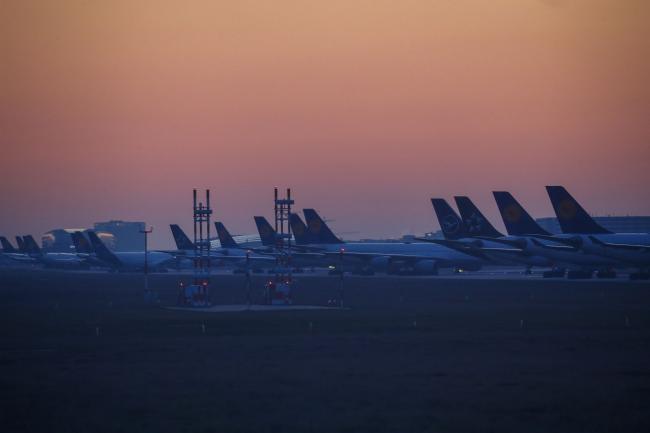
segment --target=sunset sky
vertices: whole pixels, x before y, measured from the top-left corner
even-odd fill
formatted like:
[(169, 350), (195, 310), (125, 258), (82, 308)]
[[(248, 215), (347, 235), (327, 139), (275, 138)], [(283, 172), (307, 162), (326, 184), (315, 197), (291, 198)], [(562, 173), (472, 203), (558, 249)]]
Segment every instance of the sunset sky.
[(468, 194), (501, 229), (491, 190), (510, 190), (535, 217), (553, 215), (543, 185), (564, 184), (592, 214), (650, 214), (650, 2), (643, 0), (561, 0), (283, 1), (58, 1), (0, 0), (0, 135), (2, 174), (0, 185), (0, 235), (39, 234), (56, 227), (90, 227), (93, 222), (108, 219), (145, 220), (154, 226), (154, 247), (170, 247), (169, 222), (190, 228), (192, 187), (212, 189), (216, 216), (234, 233), (254, 233), (253, 214), (271, 216), (273, 186), (292, 187), (299, 208), (314, 207), (332, 221), (333, 229), (353, 238), (421, 233), (438, 227), (428, 198)]

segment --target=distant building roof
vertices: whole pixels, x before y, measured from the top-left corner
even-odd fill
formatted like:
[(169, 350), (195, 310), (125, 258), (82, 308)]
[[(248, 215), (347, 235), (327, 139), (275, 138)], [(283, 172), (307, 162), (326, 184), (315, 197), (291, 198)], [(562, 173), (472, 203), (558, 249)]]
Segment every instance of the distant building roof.
[(117, 251), (138, 251), (144, 249), (144, 236), (141, 232), (145, 227), (145, 222), (138, 221), (110, 220), (103, 222), (98, 222), (94, 224), (94, 230), (112, 234), (114, 237), (114, 249)]

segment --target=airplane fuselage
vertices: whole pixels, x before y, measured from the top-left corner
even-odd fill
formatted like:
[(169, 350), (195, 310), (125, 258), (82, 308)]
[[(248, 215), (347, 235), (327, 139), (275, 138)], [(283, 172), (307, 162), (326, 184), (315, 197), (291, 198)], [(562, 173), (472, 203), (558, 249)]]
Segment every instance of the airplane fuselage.
[[(590, 255), (594, 255), (621, 262), (634, 266), (638, 266), (645, 267), (650, 266), (650, 251), (646, 248), (631, 248), (628, 246), (640, 246), (650, 248), (650, 234), (644, 233), (613, 233), (609, 234), (597, 234), (593, 235), (577, 234), (563, 234), (557, 236), (562, 238), (578, 240), (579, 249)], [(592, 240), (591, 237), (605, 244), (609, 244), (609, 246), (600, 244)]]
[[(112, 252), (119, 261), (119, 265), (113, 266), (119, 269), (124, 270), (139, 271), (144, 270), (145, 264), (145, 253), (142, 251), (138, 251), (134, 252)], [(150, 270), (163, 268), (165, 265), (173, 263), (174, 257), (170, 254), (157, 251), (149, 251), (147, 254), (147, 264)]]
[(422, 267), (427, 267), (431, 266), (432, 270), (438, 267), (454, 267), (472, 269), (478, 269), (487, 262), (478, 258), (440, 245), (421, 242), (408, 243), (394, 242), (381, 243), (367, 242), (360, 243), (322, 244), (311, 244), (307, 246), (317, 251), (321, 251), (328, 254), (327, 264), (338, 265), (342, 260), (350, 264), (366, 262), (376, 270), (385, 271), (390, 264), (399, 263), (410, 263)]
[[(541, 256), (547, 258), (556, 266), (585, 269), (584, 268), (594, 269), (599, 268), (612, 268), (620, 265), (619, 261), (599, 255), (587, 253), (578, 249), (559, 243), (555, 243), (545, 240), (541, 241), (533, 237), (519, 236), (508, 236), (503, 238), (521, 241), (523, 250), (533, 256)], [(542, 245), (536, 245), (533, 239)]]

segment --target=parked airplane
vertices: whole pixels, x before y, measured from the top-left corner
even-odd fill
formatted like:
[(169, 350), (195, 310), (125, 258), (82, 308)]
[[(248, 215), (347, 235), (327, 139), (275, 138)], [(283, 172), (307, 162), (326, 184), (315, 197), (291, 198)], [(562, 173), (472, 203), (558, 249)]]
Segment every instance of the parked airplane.
[[(175, 267), (178, 269), (183, 268), (193, 268), (194, 264), (193, 258), (195, 254), (195, 248), (194, 244), (180, 227), (178, 224), (170, 224), (170, 228), (176, 245), (177, 249), (173, 251), (164, 251), (174, 255), (176, 259)], [(211, 249), (211, 260), (210, 267), (216, 267), (221, 263), (216, 259), (217, 254)]]
[[(282, 239), (266, 219), (264, 216), (255, 216), (254, 218), (263, 246), (273, 249), (281, 247), (287, 242), (286, 238)], [(291, 218), (299, 217), (295, 214), (291, 214), (290, 217), (289, 227), (291, 228), (291, 248), (295, 251), (305, 251), (309, 249), (300, 245), (296, 240), (296, 236), (300, 236), (303, 232), (300, 231), (300, 227), (296, 228), (291, 223)], [(304, 226), (304, 223), (300, 219), (300, 223)]]
[[(439, 245), (421, 242), (411, 243), (396, 242), (392, 243), (347, 243), (337, 238), (331, 230), (314, 209), (303, 209), (306, 218), (307, 236), (302, 242), (309, 242), (306, 246), (317, 249), (328, 255), (335, 265), (337, 257), (340, 262), (356, 265), (365, 273), (371, 273), (375, 271), (383, 271), (395, 273), (436, 274), (440, 267), (451, 267), (472, 270), (479, 269), (486, 262), (480, 258)], [(298, 245), (303, 244), (296, 238)]]
[(598, 255), (627, 264), (631, 267), (639, 268), (638, 274), (633, 274), (631, 278), (639, 278), (648, 279), (650, 266), (650, 233), (613, 233), (603, 227), (594, 220), (563, 186), (547, 186), (546, 189), (552, 204), (563, 234), (555, 236), (568, 245), (577, 248), (586, 253)]
[(280, 241), (275, 230), (266, 219), (265, 217), (261, 216), (254, 216), (254, 220), (263, 246), (270, 248), (275, 248)]
[(104, 267), (111, 267), (108, 263), (99, 259), (95, 253), (94, 249), (92, 245), (81, 231), (77, 231), (70, 234), (73, 245), (78, 256), (81, 258), (91, 266)]
[[(304, 249), (306, 245), (314, 244), (318, 244), (319, 242), (318, 236), (316, 236), (311, 232), (303, 221), (298, 214), (291, 213), (289, 219), (290, 225), (295, 241), (297, 248), (302, 248)], [(342, 243), (337, 237), (334, 243)], [(320, 248), (316, 247), (312, 249), (317, 252)]]
[(20, 251), (13, 246), (6, 237), (0, 235), (0, 243), (2, 246), (2, 256), (17, 262), (32, 263), (37, 262), (34, 258), (25, 253)]
[(214, 222), (221, 246), (221, 248), (216, 250), (222, 260), (240, 268), (249, 266), (256, 270), (264, 268), (274, 267), (277, 262), (276, 258), (268, 255), (255, 254), (255, 249), (248, 249), (241, 246), (237, 243), (222, 222)]
[[(229, 250), (235, 250), (236, 254), (242, 252), (242, 248), (240, 247), (226, 228), (222, 222), (218, 221), (214, 223), (217, 233), (221, 247), (220, 251), (218, 250), (221, 254), (228, 255), (231, 251)], [(243, 251), (245, 256), (246, 251)]]
[[(218, 266), (227, 265), (234, 266), (239, 269), (243, 269), (247, 264), (246, 254), (249, 254), (248, 263), (254, 270), (258, 270), (263, 267), (269, 267), (276, 263), (274, 257), (256, 255), (253, 250), (247, 249), (239, 245), (221, 222), (215, 222), (215, 227), (222, 247), (211, 249), (210, 254), (212, 266)], [(178, 250), (177, 254), (179, 259), (191, 260), (194, 255), (194, 244), (178, 225), (172, 224), (170, 227), (176, 243)]]
[(77, 231), (70, 234), (71, 239), (77, 255), (90, 255), (94, 253), (92, 246), (86, 238), (81, 231)]
[(34, 259), (38, 263), (42, 263), (45, 267), (68, 268), (87, 268), (88, 264), (80, 257), (74, 253), (70, 253), (52, 252), (44, 253), (30, 234), (23, 237), (23, 243), (26, 253), (26, 255)]
[(175, 224), (170, 224), (170, 228), (179, 254), (186, 253), (193, 253), (195, 249), (194, 244), (180, 227), (179, 225)]
[[(293, 233), (291, 248), (291, 255), (289, 259), (290, 264), (295, 270), (299, 271), (303, 268), (327, 267), (327, 260), (324, 254), (316, 252), (312, 252), (296, 243), (296, 236), (298, 236), (290, 222), (290, 226)], [(281, 248), (286, 240), (279, 237), (275, 230), (263, 216), (255, 216), (254, 218), (263, 246), (259, 251), (264, 254), (287, 254), (287, 251)], [(290, 221), (292, 216), (295, 214), (290, 214)]]
[(15, 236), (16, 241), (18, 246), (18, 250), (20, 253), (27, 254), (27, 250), (25, 246), (25, 243), (23, 237), (19, 236)]
[(0, 236), (0, 243), (2, 247), (2, 252), (5, 253), (10, 254), (14, 254), (18, 253), (18, 251), (9, 241), (6, 237), (2, 236)]
[[(620, 265), (620, 262), (597, 255), (591, 254), (586, 254), (574, 247), (561, 242), (562, 239), (551, 234), (542, 228), (514, 198), (509, 192), (501, 191), (495, 191), (493, 193), (507, 231), (509, 235), (506, 241), (516, 241), (523, 250), (535, 255), (540, 255), (548, 258), (559, 267), (565, 267), (569, 269), (567, 276), (571, 278), (590, 278), (594, 270), (598, 270), (598, 277), (609, 278), (616, 276), (612, 270), (615, 266)], [(540, 241), (540, 239), (553, 242), (549, 243)]]
[[(145, 251), (129, 252), (114, 252), (109, 250), (94, 231), (88, 231), (89, 238), (97, 258), (109, 265), (112, 269), (122, 271), (140, 271), (144, 270), (145, 260)], [(171, 254), (159, 251), (148, 251), (146, 255), (149, 269), (163, 271), (174, 264), (175, 257)]]
[[(289, 217), (289, 223), (293, 236), (294, 242), (292, 245), (292, 263), (302, 267), (316, 267), (341, 266), (341, 257), (334, 257), (324, 253), (322, 247), (310, 247), (309, 244), (316, 244), (319, 240), (308, 229), (306, 225), (298, 215), (292, 212)], [(358, 263), (354, 263), (352, 267), (348, 266), (351, 271), (358, 271)]]
[(498, 264), (518, 264), (526, 266), (526, 272), (530, 272), (531, 267), (535, 266), (542, 267), (549, 267), (553, 265), (547, 258), (533, 255), (523, 250), (513, 243), (508, 243), (504, 249), (503, 242), (496, 242), (495, 239), (504, 239), (503, 235), (497, 231), (467, 197), (454, 197), (463, 217), (459, 216), (444, 199), (436, 198), (431, 199), (432, 204), (445, 240), (435, 239), (421, 239), (427, 241), (441, 244), (465, 252), (489, 259)]

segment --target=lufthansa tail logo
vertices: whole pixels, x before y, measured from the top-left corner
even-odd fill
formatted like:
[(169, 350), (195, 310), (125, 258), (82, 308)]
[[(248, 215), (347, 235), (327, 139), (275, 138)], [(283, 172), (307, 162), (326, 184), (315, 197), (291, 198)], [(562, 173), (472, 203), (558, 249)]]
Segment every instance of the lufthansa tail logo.
[(316, 219), (309, 222), (309, 227), (313, 233), (319, 233), (321, 229), (321, 222), (318, 220)]
[(514, 204), (511, 204), (504, 209), (502, 213), (503, 218), (507, 221), (513, 223), (515, 223), (519, 221), (521, 217), (521, 211), (520, 207)]
[(558, 208), (558, 216), (563, 219), (568, 219), (566, 220), (572, 219), (576, 216), (577, 210), (576, 206), (571, 200), (565, 199), (559, 203)]
[(465, 221), (467, 228), (470, 233), (477, 233), (481, 231), (483, 226), (483, 220), (481, 217), (474, 213)]
[(447, 215), (442, 222), (442, 229), (444, 233), (453, 234), (458, 232), (460, 227), (460, 221), (453, 215)]

